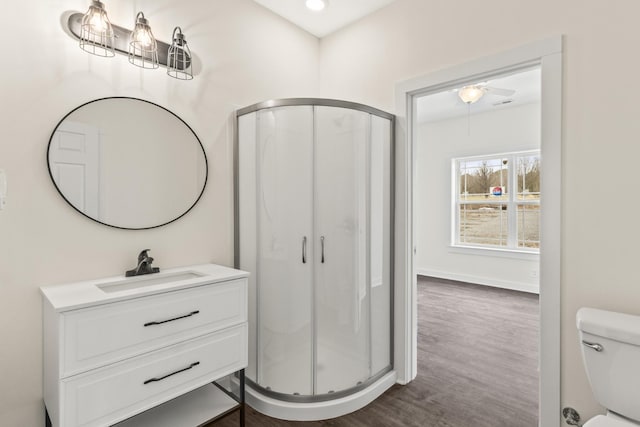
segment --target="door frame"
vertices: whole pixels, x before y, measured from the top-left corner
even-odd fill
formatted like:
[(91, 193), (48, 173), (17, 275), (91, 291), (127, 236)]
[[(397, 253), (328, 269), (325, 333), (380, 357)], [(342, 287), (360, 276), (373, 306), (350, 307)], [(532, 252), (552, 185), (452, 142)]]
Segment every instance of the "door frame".
[(417, 288), (414, 255), (413, 185), (415, 169), (415, 123), (416, 98), (469, 80), (479, 80), (537, 64), (541, 70), (541, 154), (544, 165), (541, 172), (540, 313), (539, 364), (539, 425), (547, 427), (560, 426), (560, 395), (561, 307), (561, 187), (562, 87), (562, 36), (556, 36), (401, 82), (396, 85), (396, 159), (395, 272), (394, 325), (395, 347), (394, 367), (401, 385), (411, 381), (417, 376)]
[[(93, 125), (63, 119), (52, 134), (48, 149), (48, 165), (50, 175), (60, 195), (75, 209), (85, 216), (97, 221), (101, 220), (102, 194), (100, 190), (100, 129)], [(60, 179), (60, 165), (68, 166), (78, 166), (82, 168), (84, 179), (79, 184), (84, 187), (81, 191), (83, 195), (81, 204), (71, 198), (72, 191), (64, 191), (68, 189)], [(65, 134), (82, 135), (81, 144), (66, 145), (63, 149), (61, 139)]]

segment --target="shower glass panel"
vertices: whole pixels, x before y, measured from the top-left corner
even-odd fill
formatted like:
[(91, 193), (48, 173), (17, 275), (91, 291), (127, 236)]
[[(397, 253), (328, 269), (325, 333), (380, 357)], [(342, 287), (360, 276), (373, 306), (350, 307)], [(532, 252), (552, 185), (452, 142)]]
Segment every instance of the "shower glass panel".
[(256, 190), (257, 182), (256, 160), (257, 140), (257, 112), (238, 117), (237, 125), (239, 140), (237, 145), (236, 166), (236, 239), (235, 243), (236, 251), (236, 265), (251, 273), (248, 279), (248, 319), (250, 326), (248, 331), (249, 351), (248, 367), (245, 372), (247, 377), (256, 382), (257, 376), (257, 296), (257, 217), (256, 212), (257, 194)]
[(258, 313), (258, 383), (262, 386), (282, 393), (312, 395), (312, 269), (310, 259), (314, 256), (311, 244), (312, 219), (313, 147), (313, 107), (294, 108), (276, 108), (258, 112), (257, 125), (257, 163), (258, 259), (257, 296), (259, 304)]
[(324, 394), (351, 388), (370, 377), (369, 348), (369, 296), (367, 282), (367, 213), (368, 191), (367, 142), (370, 117), (366, 113), (349, 109), (319, 106), (315, 108), (316, 143), (315, 147), (316, 173), (316, 200), (323, 201), (316, 206), (316, 234), (319, 240), (315, 249), (320, 256), (320, 262), (316, 264), (315, 298), (316, 304), (316, 394)]
[(362, 105), (339, 100), (297, 99), (268, 101), (238, 111), (236, 266), (251, 273), (249, 280), (249, 365), (246, 372), (249, 386), (259, 392), (275, 409), (280, 401), (305, 404), (333, 401), (340, 405), (342, 398), (375, 393), (378, 382), (392, 370), (392, 309), (393, 115)]
[(375, 314), (371, 316), (371, 369), (373, 375), (391, 364), (391, 342), (389, 338), (391, 333), (391, 214), (390, 208), (391, 204), (391, 130), (390, 121), (377, 116), (371, 115), (370, 157), (370, 223), (370, 241), (369, 245), (370, 255), (370, 271), (371, 313)]

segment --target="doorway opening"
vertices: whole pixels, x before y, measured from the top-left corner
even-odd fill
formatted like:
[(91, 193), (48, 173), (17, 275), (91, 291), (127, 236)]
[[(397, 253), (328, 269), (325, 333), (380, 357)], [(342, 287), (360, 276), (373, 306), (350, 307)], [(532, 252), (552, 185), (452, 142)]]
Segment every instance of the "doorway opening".
[(418, 317), (418, 381), (425, 381), (445, 393), (431, 403), (440, 406), (444, 417), (452, 423), (465, 422), (457, 408), (465, 407), (472, 416), (468, 421), (506, 426), (515, 418), (521, 426), (536, 426), (538, 419), (538, 398), (539, 268), (541, 199), (540, 176), (542, 166), (540, 150), (541, 71), (539, 65), (481, 79), (459, 82), (453, 86), (415, 95), (415, 111), (412, 133), (414, 137), (414, 264), (417, 275)]
[(414, 127), (417, 98), (457, 87), (463, 87), (465, 83), (485, 81), (497, 76), (539, 65), (541, 75), (540, 154), (545, 164), (541, 172), (540, 257), (539, 282), (540, 286), (539, 353), (539, 426), (560, 426), (560, 381), (561, 223), (561, 204), (562, 68), (562, 37), (558, 36), (524, 45), (499, 53), (443, 69), (399, 83), (396, 87), (396, 228), (394, 274), (395, 279), (394, 312), (395, 350), (394, 367), (398, 375), (398, 383), (405, 384), (415, 379), (418, 371), (417, 361), (418, 345), (417, 287), (414, 254), (415, 249), (413, 196), (415, 161), (415, 142)]

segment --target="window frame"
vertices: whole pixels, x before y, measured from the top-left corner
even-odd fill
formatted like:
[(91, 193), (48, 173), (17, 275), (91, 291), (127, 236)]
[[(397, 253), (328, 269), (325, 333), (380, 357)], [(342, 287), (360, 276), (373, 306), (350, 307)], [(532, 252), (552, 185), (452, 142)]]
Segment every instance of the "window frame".
[[(518, 245), (518, 207), (523, 206), (540, 206), (540, 192), (536, 200), (526, 200), (518, 199), (518, 158), (536, 156), (541, 163), (541, 149), (513, 152), (506, 152), (482, 155), (458, 157), (452, 158), (451, 165), (452, 180), (451, 215), (451, 249), (455, 249), (491, 252), (495, 254), (499, 252), (530, 254), (539, 254), (539, 240), (537, 249)], [(460, 163), (471, 161), (480, 162), (486, 160), (495, 160), (497, 159), (507, 159), (507, 168), (506, 199), (486, 200), (462, 200)], [(507, 219), (507, 228), (506, 245), (463, 242), (461, 238), (461, 209), (463, 205), (494, 205), (499, 206), (506, 205)]]

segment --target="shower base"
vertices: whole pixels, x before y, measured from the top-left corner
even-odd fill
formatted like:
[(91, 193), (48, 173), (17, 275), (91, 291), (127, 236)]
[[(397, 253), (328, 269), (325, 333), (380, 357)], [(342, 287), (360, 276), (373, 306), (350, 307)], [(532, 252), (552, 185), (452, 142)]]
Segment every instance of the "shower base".
[(267, 396), (252, 387), (252, 383), (246, 385), (246, 403), (254, 409), (270, 417), (293, 421), (312, 421), (333, 418), (353, 412), (366, 406), (397, 382), (397, 375), (395, 371), (390, 371), (364, 389), (357, 391), (352, 394), (334, 399), (317, 402), (292, 402), (284, 401)]

